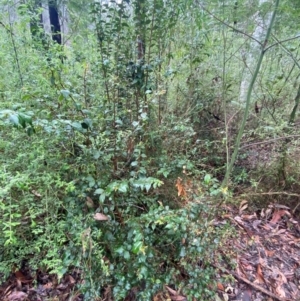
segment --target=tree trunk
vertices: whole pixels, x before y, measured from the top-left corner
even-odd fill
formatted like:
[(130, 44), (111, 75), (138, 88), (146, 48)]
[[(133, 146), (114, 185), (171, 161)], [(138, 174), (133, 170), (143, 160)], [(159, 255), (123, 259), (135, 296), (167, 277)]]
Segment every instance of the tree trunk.
[(49, 3), (49, 12), (51, 28), (52, 34), (52, 38), (54, 42), (55, 40), (58, 44), (62, 45), (61, 27), (59, 18), (59, 14), (58, 5), (56, 0), (50, 0)]
[[(270, 23), (272, 13), (271, 12), (266, 16), (265, 21), (260, 15), (258, 11), (254, 17), (255, 27), (254, 33), (252, 35), (254, 39), (250, 41), (249, 49), (250, 51), (245, 50), (246, 54), (248, 51), (248, 56), (244, 58), (245, 68), (240, 87), (240, 101), (243, 105), (246, 102), (247, 94), (252, 75), (256, 66), (256, 58), (260, 55), (261, 45), (255, 41), (264, 41), (266, 34), (268, 26)], [(270, 1), (268, 0), (259, 0), (259, 8), (265, 3)]]

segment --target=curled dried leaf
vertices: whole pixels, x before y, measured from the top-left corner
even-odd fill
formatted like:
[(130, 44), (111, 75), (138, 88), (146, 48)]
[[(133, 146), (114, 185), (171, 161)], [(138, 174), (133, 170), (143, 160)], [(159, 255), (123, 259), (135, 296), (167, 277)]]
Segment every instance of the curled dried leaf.
[(239, 212), (240, 214), (245, 210), (247, 209), (248, 205), (248, 201), (247, 200), (243, 200), (240, 204), (239, 208)]
[(98, 221), (105, 221), (109, 220), (108, 216), (105, 215), (101, 213), (97, 213), (94, 215), (94, 219)]
[(86, 198), (86, 203), (87, 207), (91, 209), (94, 208), (94, 203), (92, 199), (88, 196)]

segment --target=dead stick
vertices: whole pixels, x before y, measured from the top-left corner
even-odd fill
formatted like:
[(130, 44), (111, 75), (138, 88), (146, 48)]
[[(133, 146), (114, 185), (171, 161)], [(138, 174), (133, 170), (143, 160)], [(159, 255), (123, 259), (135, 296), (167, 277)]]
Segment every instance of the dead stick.
[(230, 275), (232, 275), (239, 280), (240, 280), (251, 286), (257, 290), (260, 291), (268, 296), (280, 301), (290, 301), (291, 299), (282, 298), (276, 295), (269, 291), (258, 285), (253, 283), (247, 279), (241, 276), (234, 272), (232, 272), (223, 267), (221, 267), (215, 264), (212, 264), (213, 266), (223, 272), (225, 272)]
[(251, 193), (242, 194), (242, 196), (246, 196), (245, 197), (249, 195), (253, 196), (270, 195), (282, 195), (291, 196), (300, 197), (300, 194), (292, 193), (290, 193), (282, 191), (283, 192), (267, 192), (257, 193), (253, 193), (249, 192)]

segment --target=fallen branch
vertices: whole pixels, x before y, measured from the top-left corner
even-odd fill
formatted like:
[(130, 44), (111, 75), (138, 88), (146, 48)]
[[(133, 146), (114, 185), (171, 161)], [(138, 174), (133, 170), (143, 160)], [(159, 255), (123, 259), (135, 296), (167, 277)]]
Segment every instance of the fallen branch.
[(212, 264), (213, 266), (221, 271), (233, 276), (237, 279), (251, 286), (257, 290), (269, 296), (270, 297), (280, 301), (292, 301), (291, 299), (283, 298), (280, 297), (271, 292), (256, 284), (241, 276), (234, 272), (232, 272), (223, 267), (221, 267), (215, 264)]
[[(272, 195), (283, 195), (296, 197), (300, 198), (300, 194), (284, 192), (270, 192), (254, 193), (250, 193), (252, 192), (245, 194), (240, 195), (243, 197), (251, 196), (255, 196)], [(297, 209), (300, 205), (300, 202), (299, 202), (292, 211), (292, 212), (294, 215)]]
[(241, 145), (240, 150), (242, 149), (256, 145), (263, 144), (269, 144), (269, 143), (284, 139), (296, 138), (300, 137), (300, 135), (289, 135), (291, 136), (287, 136), (279, 137), (267, 140), (257, 142), (243, 145)]
[(251, 193), (251, 192), (246, 194), (242, 194), (243, 197), (245, 197), (249, 195), (253, 196), (270, 195), (282, 195), (291, 196), (300, 197), (300, 194), (292, 193), (290, 193), (282, 191), (283, 192), (269, 192), (255, 193)]

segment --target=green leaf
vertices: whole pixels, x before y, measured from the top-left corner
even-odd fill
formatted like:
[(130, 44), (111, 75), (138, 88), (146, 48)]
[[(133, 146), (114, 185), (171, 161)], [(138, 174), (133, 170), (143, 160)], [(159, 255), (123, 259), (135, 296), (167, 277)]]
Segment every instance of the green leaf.
[(186, 254), (186, 252), (185, 247), (182, 247), (180, 251), (180, 257), (184, 257)]
[(128, 185), (128, 181), (123, 181), (119, 184), (118, 189), (118, 191), (124, 193), (126, 193), (127, 192), (129, 187)]
[(211, 180), (211, 176), (208, 174), (206, 174), (204, 178), (204, 180), (205, 184), (209, 184)]
[(117, 253), (121, 255), (122, 253), (123, 255), (124, 249), (122, 246), (120, 247), (115, 250), (116, 252)]
[(17, 115), (12, 114), (12, 115), (9, 116), (10, 123), (11, 121), (15, 126), (19, 126), (20, 124), (19, 123), (19, 119)]
[(23, 117), (21, 114), (18, 115), (19, 123), (23, 128), (24, 130), (26, 126), (26, 119), (24, 118)]
[(82, 127), (81, 123), (77, 122), (72, 122), (71, 125), (72, 127), (79, 131), (82, 131)]
[(125, 251), (123, 255), (124, 257), (124, 259), (129, 260), (130, 258), (130, 253), (127, 251)]
[(138, 161), (133, 161), (133, 163), (132, 161), (130, 165), (133, 167), (138, 166)]
[(60, 92), (62, 96), (66, 99), (67, 99), (70, 94), (70, 91), (68, 90), (61, 90)]
[(105, 195), (104, 193), (100, 195), (99, 199), (100, 203), (104, 203), (106, 197), (106, 193)]
[(132, 251), (134, 254), (138, 254), (140, 251), (143, 245), (143, 242), (141, 241), (137, 241), (133, 244)]
[(101, 194), (105, 191), (103, 189), (99, 188), (95, 190), (94, 194)]
[(35, 134), (35, 131), (33, 127), (29, 127), (28, 126), (27, 131), (28, 136), (31, 136), (34, 132)]
[(141, 114), (141, 118), (144, 120), (148, 119), (147, 118), (147, 112), (146, 114), (145, 112)]

